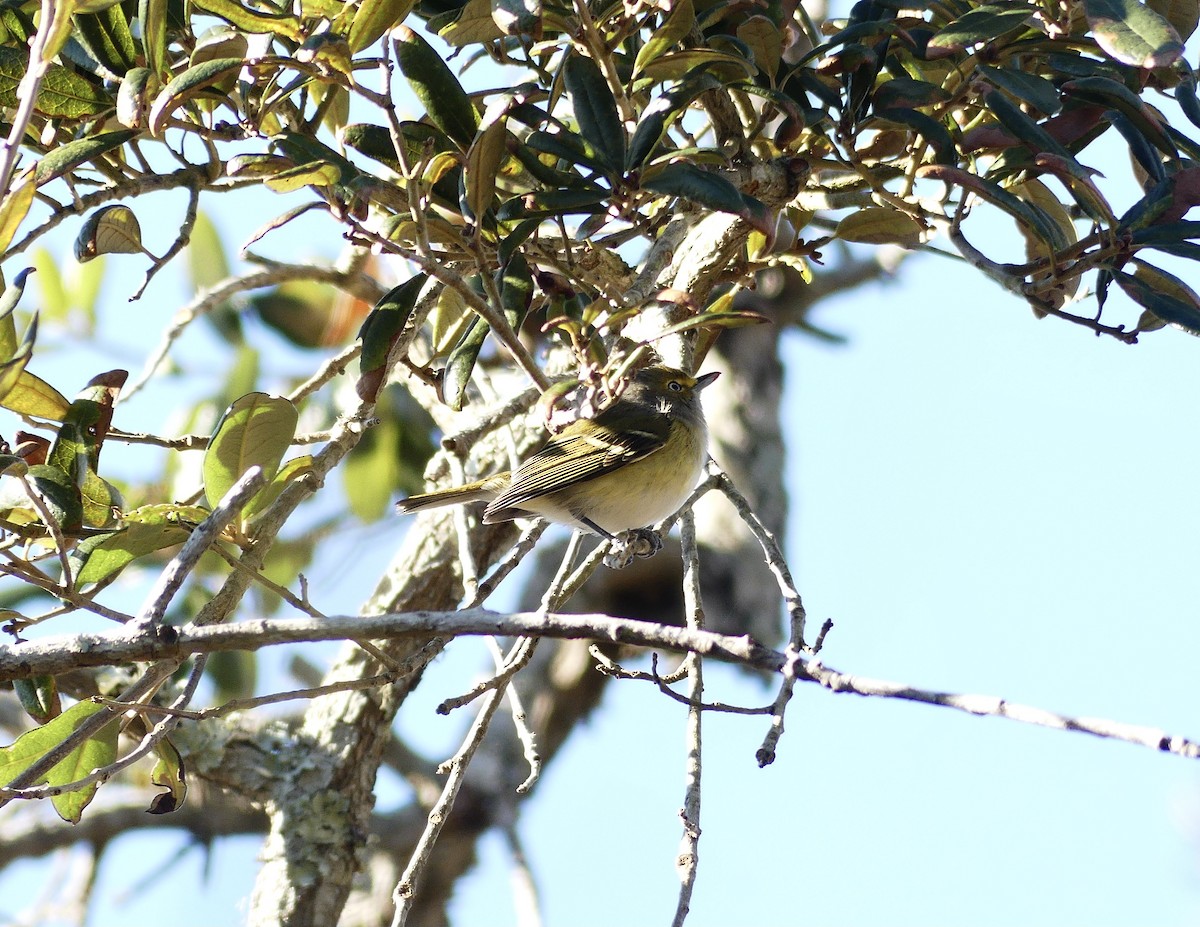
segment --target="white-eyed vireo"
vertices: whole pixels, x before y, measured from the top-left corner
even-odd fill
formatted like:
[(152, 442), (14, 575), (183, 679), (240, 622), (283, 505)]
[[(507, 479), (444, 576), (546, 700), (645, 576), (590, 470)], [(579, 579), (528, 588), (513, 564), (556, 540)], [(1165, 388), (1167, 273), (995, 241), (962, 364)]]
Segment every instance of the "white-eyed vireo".
[(590, 419), (581, 418), (568, 425), (515, 471), (508, 471), (462, 486), (410, 497), (397, 503), (398, 512), (409, 513), (430, 507), (482, 501), (488, 502), (483, 521), (490, 524), (532, 515), (614, 539), (618, 533), (651, 525), (676, 512), (697, 484), (707, 459), (707, 432), (699, 393), (719, 375), (715, 371), (695, 378), (678, 369), (656, 364), (636, 372), (619, 398)]

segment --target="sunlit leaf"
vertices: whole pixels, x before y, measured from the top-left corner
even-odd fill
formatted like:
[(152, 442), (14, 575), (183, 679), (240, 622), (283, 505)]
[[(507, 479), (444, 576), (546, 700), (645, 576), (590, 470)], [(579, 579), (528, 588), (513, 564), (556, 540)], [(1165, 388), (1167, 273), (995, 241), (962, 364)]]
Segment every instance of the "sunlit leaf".
[(479, 124), (478, 112), (464, 89), (442, 58), (422, 37), (406, 26), (400, 26), (394, 31), (397, 62), (418, 99), (425, 106), (430, 121), (466, 150), (470, 146)]
[(892, 208), (882, 207), (869, 207), (852, 212), (839, 221), (835, 234), (839, 238), (846, 241), (871, 244), (894, 244), (911, 248), (921, 243), (924, 231), (920, 223), (911, 216)]
[(54, 675), (40, 675), (33, 677), (13, 680), (13, 687), (24, 710), (39, 725), (45, 724), (61, 713), (61, 702)]
[(156, 97), (150, 111), (148, 122), (149, 129), (155, 135), (160, 135), (174, 112), (186, 102), (221, 81), (231, 73), (237, 73), (246, 65), (243, 58), (222, 58), (206, 61), (188, 69), (171, 80)]
[(34, 170), (36, 184), (41, 185), (55, 178), (72, 173), (83, 165), (99, 158), (106, 153), (120, 148), (139, 134), (135, 129), (121, 129), (73, 141), (52, 150), (39, 160)]
[(492, 18), (503, 34), (511, 36), (528, 36), (536, 41), (542, 38), (542, 0), (496, 0), (493, 4)]
[(1121, 63), (1148, 69), (1168, 66), (1178, 59), (1184, 50), (1178, 33), (1164, 18), (1138, 0), (1084, 0), (1084, 10), (1097, 43), (1108, 55)]
[(25, 179), (9, 190), (0, 201), (0, 253), (7, 249), (21, 224), (25, 219), (32, 204), (36, 187), (35, 182), (29, 179)]
[(76, 260), (82, 264), (102, 254), (119, 253), (140, 253), (145, 251), (141, 238), (140, 225), (132, 209), (120, 204), (100, 208), (91, 214), (84, 224), (75, 240), (74, 249)]
[(668, 14), (660, 27), (656, 30), (639, 50), (634, 64), (634, 77), (639, 76), (649, 64), (669, 51), (679, 47), (683, 38), (690, 32), (695, 23), (695, 12), (692, 0), (681, 0), (681, 2), (672, 3)]
[(374, 401), (387, 372), (385, 366), (393, 345), (404, 329), (416, 305), (417, 299), (427, 280), (426, 274), (418, 274), (389, 291), (375, 306), (365, 319), (358, 334), (362, 344), (359, 360), (360, 377), (356, 387), (359, 396), (365, 401)]
[(236, 400), (222, 418), (204, 455), (203, 478), (205, 493), (210, 505), (216, 505), (236, 482), (253, 466), (259, 466), (268, 480), (274, 477), (295, 433), (298, 417), (296, 407), (285, 398), (258, 392), (252, 392)]
[[(9, 783), (62, 742), (92, 716), (108, 709), (103, 705), (89, 700), (74, 705), (46, 724), (22, 734), (12, 745), (0, 749), (0, 782)], [(64, 785), (84, 777), (94, 770), (111, 764), (116, 757), (119, 714), (113, 711), (111, 721), (37, 780), (35, 784)], [(94, 795), (96, 788), (94, 784), (83, 789), (54, 797), (51, 802), (61, 817), (70, 823), (78, 823), (83, 810)]]
[(151, 774), (151, 783), (167, 790), (155, 796), (147, 811), (152, 814), (163, 814), (175, 811), (184, 803), (187, 793), (185, 768), (181, 755), (168, 738), (162, 738), (155, 746), (156, 762)]
[(351, 51), (356, 53), (371, 45), (396, 24), (404, 21), (415, 4), (415, 0), (363, 0), (358, 6), (348, 36), (348, 40)]

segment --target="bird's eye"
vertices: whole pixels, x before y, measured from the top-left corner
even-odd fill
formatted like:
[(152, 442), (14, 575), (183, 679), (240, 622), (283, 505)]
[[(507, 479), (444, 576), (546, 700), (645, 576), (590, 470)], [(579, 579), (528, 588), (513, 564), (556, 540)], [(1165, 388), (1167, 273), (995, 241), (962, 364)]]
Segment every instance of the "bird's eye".
[(676, 380), (669, 380), (667, 386), (669, 390), (677, 392), (682, 390), (683, 388), (682, 384)]

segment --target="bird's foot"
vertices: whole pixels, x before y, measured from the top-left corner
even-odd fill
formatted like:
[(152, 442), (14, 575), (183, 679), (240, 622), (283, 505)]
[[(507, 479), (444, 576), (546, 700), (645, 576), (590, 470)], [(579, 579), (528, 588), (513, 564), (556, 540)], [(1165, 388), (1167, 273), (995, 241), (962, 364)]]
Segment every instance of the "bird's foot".
[(604, 561), (605, 565), (613, 569), (622, 569), (630, 565), (635, 558), (648, 558), (657, 553), (663, 546), (661, 535), (649, 528), (639, 528), (624, 532), (616, 538)]

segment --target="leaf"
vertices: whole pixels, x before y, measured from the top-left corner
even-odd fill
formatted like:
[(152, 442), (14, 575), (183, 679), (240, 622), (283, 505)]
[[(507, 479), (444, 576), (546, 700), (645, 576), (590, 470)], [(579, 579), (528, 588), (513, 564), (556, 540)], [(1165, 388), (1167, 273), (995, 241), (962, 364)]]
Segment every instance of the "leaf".
[(491, 124), (476, 136), (468, 152), (466, 169), (463, 174), (465, 188), (464, 217), (478, 224), (487, 211), (492, 207), (495, 197), (497, 179), (507, 148), (506, 143), (509, 136), (506, 127), (506, 120), (502, 117)]
[[(44, 76), (35, 101), (35, 110), (46, 117), (66, 119), (81, 119), (101, 113), (112, 106), (112, 100), (101, 86), (60, 65), (51, 65)], [(18, 106), (17, 88), (28, 67), (28, 54), (8, 46), (0, 46), (0, 106)]]
[(272, 504), (289, 484), (302, 478), (312, 471), (313, 459), (311, 455), (301, 455), (287, 461), (272, 478), (268, 485), (247, 504), (243, 511), (243, 519), (246, 523), (256, 514), (263, 511)]
[(837, 238), (847, 241), (870, 244), (895, 244), (909, 249), (921, 243), (924, 231), (920, 223), (912, 217), (895, 209), (884, 207), (868, 207), (851, 213), (839, 221), (835, 234)]
[(670, 5), (668, 14), (660, 27), (656, 30), (639, 50), (634, 65), (634, 77), (638, 78), (649, 64), (670, 50), (680, 47), (682, 40), (691, 30), (695, 23), (695, 12), (692, 0), (681, 0)]
[(35, 190), (35, 183), (27, 179), (10, 189), (0, 202), (0, 253), (6, 250), (14, 237), (21, 224), (25, 220), (33, 201)]
[(774, 82), (782, 57), (783, 37), (779, 29), (771, 19), (764, 15), (751, 15), (742, 20), (736, 28), (737, 37), (750, 49), (754, 63)]
[(190, 530), (178, 516), (181, 510), (194, 508), (170, 503), (143, 507), (137, 511), (144, 514), (152, 508), (156, 512), (142, 521), (127, 521), (118, 531), (89, 537), (79, 542), (71, 556), (77, 584), (84, 585), (102, 582), (118, 573), (135, 560), (151, 553), (183, 543), (190, 534)]
[(171, 115), (183, 104), (230, 74), (241, 70), (246, 65), (243, 58), (221, 58), (207, 61), (189, 68), (169, 82), (157, 96), (150, 111), (148, 125), (152, 135), (161, 135)]
[(1200, 297), (1181, 279), (1161, 269), (1135, 259), (1135, 275), (1119, 270), (1112, 271), (1114, 280), (1134, 301), (1160, 319), (1195, 335), (1200, 335)]
[(93, 12), (77, 12), (75, 18), (75, 36), (93, 57), (116, 75), (123, 75), (136, 66), (138, 50), (129, 27), (128, 20), (122, 7), (115, 4), (101, 11)]
[(155, 77), (165, 74), (167, 70), (167, 15), (168, 4), (167, 0), (139, 0), (138, 9), (138, 19), (141, 27), (142, 43), (148, 68)]
[(182, 757), (169, 739), (163, 738), (155, 745), (155, 753), (158, 758), (151, 774), (151, 783), (167, 790), (155, 796), (147, 810), (150, 814), (163, 814), (175, 811), (184, 803), (187, 795), (186, 773)]
[(1138, 0), (1084, 0), (1084, 8), (1089, 25), (1100, 48), (1113, 59), (1127, 65), (1148, 69), (1170, 66), (1183, 54), (1183, 44), (1176, 29), (1161, 16)]
[(1053, 115), (1061, 110), (1062, 106), (1056, 86), (1047, 79), (1012, 68), (999, 68), (982, 65), (977, 69), (988, 81), (1017, 98), (1033, 106), (1047, 116)]
[(958, 50), (994, 39), (1024, 25), (1034, 13), (1034, 8), (1023, 3), (1009, 4), (996, 3), (982, 5), (970, 10), (958, 19), (946, 25), (931, 38), (928, 44), (930, 49)]
[(1061, 85), (1061, 90), (1068, 95), (1109, 108), (1114, 108), (1126, 115), (1156, 148), (1171, 156), (1177, 156), (1176, 148), (1165, 132), (1158, 115), (1152, 112), (1140, 98), (1122, 83), (1107, 77), (1097, 76), (1071, 80)]
[(121, 129), (70, 142), (54, 149), (43, 157), (37, 164), (34, 170), (34, 177), (37, 184), (42, 185), (53, 179), (72, 173), (81, 166), (100, 157), (110, 151), (119, 149), (140, 133), (136, 130), (128, 129)]
[(7, 406), (6, 399), (8, 395), (16, 386), (25, 371), (26, 366), (31, 356), (37, 329), (37, 317), (35, 313), (25, 333), (22, 343), (13, 350), (8, 358), (0, 362), (0, 406)]
[(474, 139), (479, 123), (478, 113), (466, 92), (440, 56), (424, 39), (407, 26), (399, 26), (394, 33), (397, 62), (417, 97), (426, 108), (430, 121), (466, 150)]
[(253, 466), (260, 466), (267, 481), (274, 477), (295, 433), (298, 417), (296, 407), (285, 398), (252, 391), (235, 401), (222, 418), (204, 455), (203, 468), (203, 483), (210, 506), (216, 506), (233, 485)]
[(40, 675), (33, 677), (13, 680), (13, 687), (23, 708), (30, 717), (41, 726), (61, 714), (61, 702), (54, 675)]
[(1200, 4), (1195, 0), (1147, 0), (1147, 5), (1149, 9), (1160, 15), (1174, 28), (1181, 39), (1185, 41), (1194, 33), (1200, 20)]
[(0, 406), (24, 416), (60, 421), (66, 417), (70, 404), (66, 397), (48, 383), (26, 370), (0, 402)]
[(723, 81), (732, 82), (755, 77), (757, 69), (753, 62), (743, 57), (706, 48), (702, 49), (688, 49), (667, 54), (647, 64), (639, 77), (650, 81), (681, 80), (699, 71), (710, 71)]
[(725, 178), (701, 168), (689, 162), (680, 161), (668, 164), (648, 177), (643, 177), (641, 184), (642, 188), (661, 194), (678, 196), (715, 210), (740, 216), (760, 231), (767, 233), (773, 230), (766, 208), (758, 201), (744, 195)]
[(676, 87), (662, 96), (655, 99), (643, 110), (628, 147), (625, 167), (627, 171), (636, 169), (656, 154), (665, 133), (677, 120), (695, 98), (704, 92), (721, 86), (721, 82), (711, 75), (700, 73)]
[(542, 37), (542, 0), (496, 0), (493, 4), (492, 18), (503, 34), (509, 36), (527, 36), (538, 42)]
[(80, 263), (85, 263), (100, 255), (114, 253), (142, 253), (146, 249), (142, 246), (140, 225), (133, 211), (127, 206), (117, 204), (100, 208), (91, 214), (84, 224), (75, 240), (74, 247), (75, 258)]
[(338, 165), (327, 161), (313, 161), (283, 170), (266, 178), (263, 182), (266, 187), (276, 193), (284, 193), (293, 192), (306, 186), (329, 187), (342, 180), (342, 171)]
[(425, 274), (418, 274), (389, 291), (374, 307), (364, 320), (358, 334), (362, 346), (359, 360), (360, 378), (356, 386), (359, 397), (365, 401), (374, 401), (387, 373), (386, 364), (393, 345), (406, 326), (416, 305), (418, 297), (428, 279)]
[(303, 42), (305, 38), (304, 30), (295, 15), (285, 14), (274, 15), (258, 11), (236, 0), (192, 0), (193, 6), (213, 14), (245, 32), (263, 34), (276, 33), (297, 42)]
[(625, 163), (626, 137), (611, 89), (595, 61), (577, 54), (573, 54), (567, 57), (563, 70), (563, 81), (582, 135), (600, 155), (609, 173), (619, 173)]
[[(1035, 178), (1029, 178), (1010, 187), (1011, 192), (1023, 201), (1037, 208), (1058, 227), (1070, 246), (1078, 241), (1077, 231), (1067, 209), (1043, 182)], [(1068, 300), (1075, 296), (1082, 282), (1081, 273), (1076, 273), (1057, 277), (1053, 289), (1038, 294), (1043, 298), (1051, 300), (1058, 309)], [(1024, 239), (1027, 259), (1031, 261), (1041, 259), (1052, 260), (1054, 255), (1043, 240), (1023, 226), (1018, 226)]]
[(492, 0), (469, 0), (454, 14), (444, 17), (439, 17), (430, 21), (430, 25), (442, 39), (455, 48), (462, 48), (468, 45), (485, 43), (503, 38), (504, 33), (493, 17), (494, 8)]
[(1056, 253), (1068, 247), (1066, 239), (1056, 225), (1038, 209), (1024, 202), (997, 184), (964, 170), (939, 164), (935, 165), (926, 165), (918, 169), (917, 175), (963, 186), (994, 204), (1039, 236)]
[[(105, 705), (90, 701), (83, 701), (75, 704), (46, 724), (22, 734), (12, 745), (0, 749), (0, 783), (8, 784), (71, 735), (93, 715), (108, 710)], [(113, 763), (116, 758), (119, 713), (110, 712), (112, 720), (32, 784), (65, 785)], [(93, 784), (83, 789), (53, 797), (51, 802), (61, 817), (69, 823), (78, 823), (83, 810), (95, 794), (97, 786)]]

